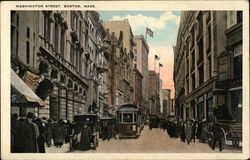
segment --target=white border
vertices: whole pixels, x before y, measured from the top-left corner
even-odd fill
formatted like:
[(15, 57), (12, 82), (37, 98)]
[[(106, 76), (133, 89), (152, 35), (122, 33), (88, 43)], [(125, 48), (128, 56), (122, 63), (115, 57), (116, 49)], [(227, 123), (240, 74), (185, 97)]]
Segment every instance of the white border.
[[(168, 158), (175, 159), (245, 159), (249, 158), (249, 36), (249, 6), (248, 1), (244, 0), (244, 1), (170, 1), (118, 1), (120, 2), (112, 1), (88, 1), (84, 2), (80, 1), (68, 1), (70, 2), (62, 1), (58, 2), (46, 1), (28, 1), (20, 2), (22, 1), (1, 2), (1, 47), (1, 59), (1, 114), (1, 157), (4, 159), (73, 159), (77, 160), (80, 159), (143, 159), (164, 159)], [(213, 153), (165, 153), (113, 153), (115, 154), (96, 153), (92, 154), (88, 153), (70, 153), (62, 154), (58, 153), (48, 154), (10, 154), (10, 109), (10, 68), (10, 44), (10, 10), (83, 10), (175, 10), (243, 10), (243, 78), (243, 104), (244, 108), (243, 117), (243, 153), (221, 153), (217, 154)], [(70, 4), (81, 5), (82, 8), (71, 9), (61, 8), (16, 8), (16, 4), (38, 4), (42, 5), (49, 4), (55, 4), (59, 5)], [(83, 8), (83, 4), (93, 4), (97, 7), (93, 9), (89, 8)]]

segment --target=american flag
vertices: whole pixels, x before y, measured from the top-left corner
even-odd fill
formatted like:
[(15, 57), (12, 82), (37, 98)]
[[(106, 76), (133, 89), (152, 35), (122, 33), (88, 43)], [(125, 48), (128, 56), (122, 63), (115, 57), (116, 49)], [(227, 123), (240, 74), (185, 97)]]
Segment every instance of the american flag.
[(152, 37), (153, 37), (153, 31), (149, 28), (146, 27), (146, 34), (147, 34)]

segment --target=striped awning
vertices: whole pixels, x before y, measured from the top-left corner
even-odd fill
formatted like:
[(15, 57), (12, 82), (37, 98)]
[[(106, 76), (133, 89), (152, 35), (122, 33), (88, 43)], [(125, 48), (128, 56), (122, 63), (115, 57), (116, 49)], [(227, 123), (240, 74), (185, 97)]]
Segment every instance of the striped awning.
[(18, 104), (19, 103), (23, 103), (32, 102), (37, 103), (41, 106), (44, 106), (45, 104), (45, 102), (38, 97), (32, 90), (32, 89), (28, 87), (24, 81), (11, 69), (11, 102), (14, 103)]

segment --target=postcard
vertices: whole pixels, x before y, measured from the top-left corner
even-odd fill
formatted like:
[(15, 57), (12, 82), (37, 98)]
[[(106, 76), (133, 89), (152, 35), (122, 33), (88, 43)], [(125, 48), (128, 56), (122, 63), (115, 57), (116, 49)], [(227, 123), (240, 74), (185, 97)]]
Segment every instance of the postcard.
[(138, 159), (249, 159), (249, 21), (249, 5), (247, 1), (224, 1), (39, 1), (6, 1), (1, 3), (1, 137), (2, 159)]

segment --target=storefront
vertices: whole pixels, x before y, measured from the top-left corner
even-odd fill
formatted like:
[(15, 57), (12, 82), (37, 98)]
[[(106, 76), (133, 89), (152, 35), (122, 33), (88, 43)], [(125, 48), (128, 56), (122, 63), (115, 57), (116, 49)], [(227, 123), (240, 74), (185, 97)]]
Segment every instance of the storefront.
[(11, 111), (12, 115), (14, 113), (18, 114), (18, 116), (25, 117), (28, 112), (31, 112), (38, 116), (38, 109), (39, 107), (43, 107), (45, 104), (45, 102), (38, 97), (32, 90), (32, 89), (28, 87), (26, 83), (11, 69)]

